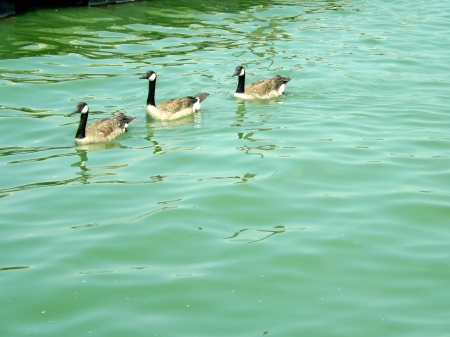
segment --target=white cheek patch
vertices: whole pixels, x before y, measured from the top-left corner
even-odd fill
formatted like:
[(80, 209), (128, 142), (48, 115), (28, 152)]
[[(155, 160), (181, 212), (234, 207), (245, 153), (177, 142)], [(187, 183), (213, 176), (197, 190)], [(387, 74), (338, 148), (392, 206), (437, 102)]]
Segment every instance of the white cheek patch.
[(239, 76), (241, 76), (245, 75), (245, 69), (243, 68), (240, 73)]
[(150, 81), (154, 81), (156, 79), (156, 75), (154, 72), (149, 78)]
[(147, 105), (146, 108), (146, 112), (150, 115), (158, 115), (158, 111), (156, 107), (151, 105)]
[(193, 108), (193, 110), (194, 112), (200, 109), (200, 101), (198, 98), (196, 103), (194, 103)]
[(88, 112), (88, 105), (85, 105), (82, 110), (81, 113), (84, 114)]
[(280, 95), (284, 92), (285, 88), (285, 84), (283, 84), (279, 87), (278, 91)]

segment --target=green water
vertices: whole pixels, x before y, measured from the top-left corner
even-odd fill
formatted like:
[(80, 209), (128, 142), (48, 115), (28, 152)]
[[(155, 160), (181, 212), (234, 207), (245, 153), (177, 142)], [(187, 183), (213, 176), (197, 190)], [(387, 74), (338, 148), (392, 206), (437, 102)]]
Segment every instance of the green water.
[[(327, 336), (441, 336), (450, 336), (450, 136), (449, 61), (450, 11), (443, 1), (164, 1), (156, 0), (102, 8), (66, 8), (38, 10), (0, 21), (0, 248), (0, 336)], [(129, 132), (111, 143), (77, 147), (73, 144), (79, 118), (69, 115), (80, 100), (90, 103), (90, 122), (123, 111), (138, 118), (130, 124)], [(149, 69), (158, 72), (156, 102), (204, 91), (211, 93), (198, 114), (177, 121), (157, 122), (144, 117), (148, 82), (137, 79)], [(292, 77), (283, 97), (269, 101), (240, 101), (233, 97), (237, 79), (231, 76), (236, 65), (246, 65), (248, 82), (279, 74)]]

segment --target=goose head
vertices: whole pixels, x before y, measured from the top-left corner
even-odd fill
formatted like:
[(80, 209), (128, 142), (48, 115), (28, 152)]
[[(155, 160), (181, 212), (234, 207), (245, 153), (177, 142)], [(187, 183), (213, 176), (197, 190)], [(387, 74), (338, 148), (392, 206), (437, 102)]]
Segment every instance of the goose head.
[(150, 81), (155, 81), (157, 76), (155, 72), (150, 70), (146, 72), (143, 76), (139, 77), (139, 79), (146, 79)]
[(81, 103), (78, 103), (75, 109), (71, 114), (73, 115), (74, 114), (79, 113), (83, 115), (89, 112), (89, 108), (88, 104), (84, 102), (79, 102)]
[(244, 67), (240, 66), (239, 66), (235, 68), (235, 71), (232, 76), (243, 76), (245, 75), (245, 71)]

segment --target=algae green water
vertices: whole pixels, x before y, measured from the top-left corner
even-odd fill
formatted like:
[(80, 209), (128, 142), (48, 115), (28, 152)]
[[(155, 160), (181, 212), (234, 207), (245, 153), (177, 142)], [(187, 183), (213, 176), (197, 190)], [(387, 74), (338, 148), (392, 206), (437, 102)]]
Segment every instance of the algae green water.
[[(346, 336), (450, 336), (450, 98), (450, 11), (442, 1), (163, 1), (155, 0), (108, 7), (40, 9), (0, 21), (0, 248), (0, 336)], [(77, 146), (73, 143), (79, 117), (69, 115), (79, 101), (87, 101), (91, 110), (89, 123), (122, 111), (137, 117), (130, 125), (129, 132), (111, 143)], [(204, 91), (211, 93), (196, 115), (170, 122), (153, 121), (144, 117), (148, 82), (137, 79), (149, 69), (158, 72), (156, 102)], [(246, 66), (248, 82), (279, 74), (293, 78), (282, 97), (267, 101), (242, 101), (233, 97), (237, 82), (232, 75), (237, 64)]]

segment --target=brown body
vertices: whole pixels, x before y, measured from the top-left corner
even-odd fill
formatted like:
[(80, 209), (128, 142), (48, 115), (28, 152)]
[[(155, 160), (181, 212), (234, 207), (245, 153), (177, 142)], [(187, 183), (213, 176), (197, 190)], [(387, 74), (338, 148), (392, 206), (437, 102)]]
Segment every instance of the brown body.
[[(200, 104), (202, 100), (198, 101), (197, 96), (201, 94), (199, 94), (194, 97), (190, 96), (185, 97), (176, 99), (170, 99), (165, 101), (161, 103), (156, 107), (151, 105), (152, 104), (147, 104), (146, 108), (146, 112), (148, 116), (155, 119), (168, 120), (172, 120), (176, 119), (192, 114), (200, 108)], [(202, 94), (206, 96), (202, 99), (204, 100), (208, 96), (207, 92)]]

